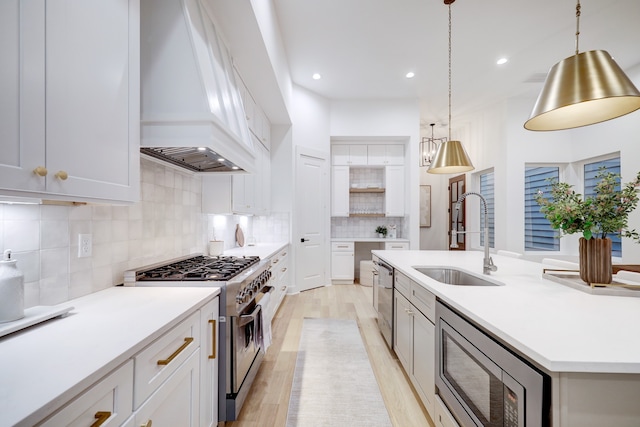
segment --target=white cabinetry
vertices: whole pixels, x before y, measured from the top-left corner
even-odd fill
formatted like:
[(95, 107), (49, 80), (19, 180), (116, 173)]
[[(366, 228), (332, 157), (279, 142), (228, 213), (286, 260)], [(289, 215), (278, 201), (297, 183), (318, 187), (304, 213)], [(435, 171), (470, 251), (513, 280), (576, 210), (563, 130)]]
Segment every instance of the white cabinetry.
[(350, 212), (349, 197), (350, 197), (349, 188), (349, 166), (333, 166), (331, 179), (332, 184), (331, 199), (331, 216), (336, 217), (348, 217)]
[(404, 146), (399, 144), (395, 144), (391, 145), (367, 145), (368, 153), (368, 165), (373, 166), (404, 165)]
[(396, 270), (394, 285), (395, 290), (394, 295), (394, 349), (417, 392), (430, 415), (434, 415), (435, 383), (435, 328), (434, 324), (435, 314), (435, 296), (400, 272)]
[(442, 401), (439, 396), (435, 396), (435, 412), (433, 417), (432, 417), (436, 427), (459, 427), (459, 425), (451, 414), (448, 409)]
[(133, 398), (133, 360), (128, 360), (127, 362), (115, 370), (72, 401), (66, 406), (39, 426), (43, 427), (74, 426), (89, 426), (101, 420), (109, 425), (120, 425), (131, 415)]
[(219, 364), (218, 340), (219, 334), (219, 299), (217, 298), (204, 306), (200, 311), (201, 332), (200, 365), (200, 427), (214, 427), (218, 425), (218, 398)]
[(0, 131), (3, 135), (3, 147), (0, 153), (0, 193), (63, 200), (138, 201), (139, 194), (139, 0), (119, 0), (104, 2), (88, 2), (77, 0), (58, 0), (45, 2), (12, 1), (0, 3), (0, 26), (4, 42), (0, 46), (0, 71), (6, 91), (0, 99)]
[(331, 276), (333, 283), (346, 284), (352, 284), (354, 280), (354, 242), (332, 242), (331, 263)]
[(409, 248), (409, 243), (407, 242), (385, 242), (384, 245), (384, 250), (408, 250)]
[(204, 213), (219, 214), (226, 214), (233, 213), (244, 214), (267, 215), (271, 208), (271, 176), (270, 153), (262, 144), (256, 144), (256, 173), (250, 174), (235, 174), (231, 175), (211, 174), (202, 177), (202, 208)]
[(335, 144), (331, 146), (332, 158), (332, 164), (335, 165), (350, 166), (367, 165), (367, 145), (359, 145)]
[(290, 285), (291, 276), (290, 273), (290, 268), (289, 245), (287, 245), (274, 256), (272, 260), (272, 271), (275, 277), (273, 284), (275, 288), (271, 295), (271, 306), (272, 308), (271, 315), (273, 319), (286, 293), (287, 289)]
[(405, 212), (404, 206), (405, 202), (404, 191), (405, 193), (405, 185), (404, 166), (387, 166), (385, 169), (385, 215), (388, 217), (400, 217), (404, 216)]

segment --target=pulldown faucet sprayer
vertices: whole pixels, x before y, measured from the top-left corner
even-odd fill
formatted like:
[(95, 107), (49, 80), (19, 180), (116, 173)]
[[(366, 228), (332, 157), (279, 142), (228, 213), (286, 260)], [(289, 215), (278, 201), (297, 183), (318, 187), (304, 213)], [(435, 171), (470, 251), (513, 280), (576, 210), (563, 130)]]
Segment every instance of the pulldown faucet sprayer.
[[(489, 237), (488, 214), (487, 204), (485, 198), (480, 193), (474, 192), (466, 192), (460, 196), (455, 206), (455, 211), (453, 223), (455, 228), (461, 204), (467, 196), (472, 195), (478, 196), (481, 200), (484, 208), (484, 247), (483, 270), (483, 274), (489, 275), (491, 271), (497, 271), (497, 267), (489, 254)], [(464, 234), (473, 233), (475, 232), (463, 231), (457, 231), (454, 227), (451, 231), (451, 241), (450, 248), (458, 248), (457, 239), (457, 234)]]

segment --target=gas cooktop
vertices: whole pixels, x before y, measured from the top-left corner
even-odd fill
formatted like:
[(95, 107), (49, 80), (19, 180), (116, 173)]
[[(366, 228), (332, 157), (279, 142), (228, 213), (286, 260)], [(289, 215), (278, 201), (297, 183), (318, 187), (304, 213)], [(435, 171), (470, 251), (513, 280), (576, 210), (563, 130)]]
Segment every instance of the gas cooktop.
[(245, 256), (241, 257), (229, 256), (221, 256), (211, 257), (200, 255), (162, 265), (143, 270), (136, 271), (136, 281), (226, 281), (234, 277), (260, 261), (259, 256)]

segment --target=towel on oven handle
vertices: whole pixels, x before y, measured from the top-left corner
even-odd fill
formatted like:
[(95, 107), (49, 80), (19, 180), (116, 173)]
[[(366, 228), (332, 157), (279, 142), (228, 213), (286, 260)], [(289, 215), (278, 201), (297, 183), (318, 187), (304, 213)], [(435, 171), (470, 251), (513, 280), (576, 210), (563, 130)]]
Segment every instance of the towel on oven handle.
[(258, 329), (255, 335), (257, 341), (256, 343), (265, 354), (272, 341), (271, 324), (271, 319), (269, 312), (270, 292), (262, 294), (262, 298), (256, 303), (262, 307), (258, 319)]

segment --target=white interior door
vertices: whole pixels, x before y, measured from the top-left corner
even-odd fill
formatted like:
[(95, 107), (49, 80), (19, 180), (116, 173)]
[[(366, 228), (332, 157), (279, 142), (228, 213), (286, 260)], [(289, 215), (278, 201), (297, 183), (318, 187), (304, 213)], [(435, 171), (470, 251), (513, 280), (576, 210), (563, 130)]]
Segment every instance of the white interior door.
[(327, 176), (327, 155), (314, 150), (298, 147), (296, 151), (296, 193), (293, 242), (296, 247), (296, 291), (302, 291), (326, 285), (326, 269), (328, 253), (327, 242), (327, 234), (329, 213), (328, 209)]

